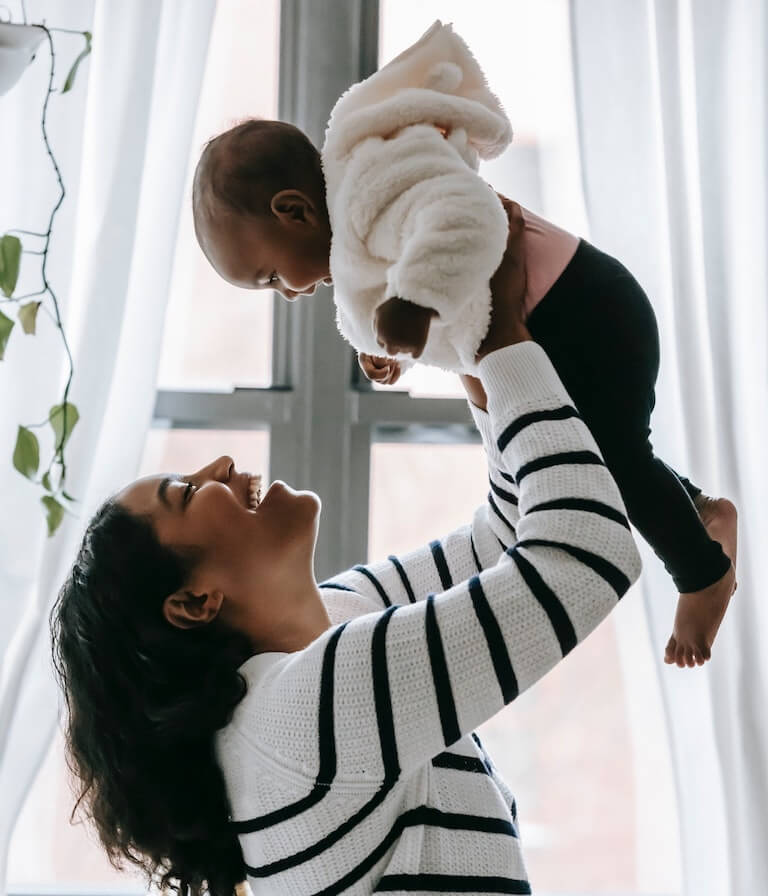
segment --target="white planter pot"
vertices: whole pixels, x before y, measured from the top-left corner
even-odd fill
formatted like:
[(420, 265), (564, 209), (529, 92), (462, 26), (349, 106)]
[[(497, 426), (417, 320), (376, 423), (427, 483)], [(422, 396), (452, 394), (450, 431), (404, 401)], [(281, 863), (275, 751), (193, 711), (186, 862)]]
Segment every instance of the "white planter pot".
[(24, 70), (34, 57), (35, 52), (45, 35), (45, 31), (39, 26), (15, 24), (0, 22), (0, 95), (4, 94), (17, 82)]

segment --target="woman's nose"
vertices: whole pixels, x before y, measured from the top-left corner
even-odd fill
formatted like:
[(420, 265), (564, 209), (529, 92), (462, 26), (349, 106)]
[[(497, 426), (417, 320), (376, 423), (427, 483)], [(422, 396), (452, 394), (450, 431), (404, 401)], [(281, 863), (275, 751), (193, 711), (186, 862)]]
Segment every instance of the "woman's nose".
[(217, 464), (218, 466), (217, 471), (219, 474), (220, 481), (228, 481), (234, 468), (234, 461), (232, 457), (227, 455), (224, 455), (218, 459)]
[(223, 455), (199, 470), (194, 477), (200, 481), (205, 481), (209, 479), (225, 482), (230, 478), (231, 472), (234, 466), (234, 462), (231, 456)]

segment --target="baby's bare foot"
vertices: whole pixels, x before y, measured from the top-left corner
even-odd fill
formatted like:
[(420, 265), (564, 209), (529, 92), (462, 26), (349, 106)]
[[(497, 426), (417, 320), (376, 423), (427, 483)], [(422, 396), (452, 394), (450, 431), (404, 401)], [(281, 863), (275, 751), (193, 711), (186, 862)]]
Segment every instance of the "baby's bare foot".
[(698, 511), (710, 536), (721, 544), (732, 565), (726, 574), (717, 582), (701, 591), (680, 595), (673, 630), (665, 651), (665, 662), (671, 664), (676, 663), (680, 668), (701, 665), (710, 658), (712, 645), (729, 603), (731, 596), (736, 589), (735, 567), (737, 554), (737, 512), (734, 504), (726, 498), (715, 499), (701, 494), (694, 500)]
[(673, 630), (665, 651), (665, 662), (670, 664), (675, 663), (680, 667), (699, 665), (710, 659), (712, 645), (735, 587), (735, 571), (732, 565), (719, 581), (706, 588), (696, 592), (680, 594), (676, 612)]

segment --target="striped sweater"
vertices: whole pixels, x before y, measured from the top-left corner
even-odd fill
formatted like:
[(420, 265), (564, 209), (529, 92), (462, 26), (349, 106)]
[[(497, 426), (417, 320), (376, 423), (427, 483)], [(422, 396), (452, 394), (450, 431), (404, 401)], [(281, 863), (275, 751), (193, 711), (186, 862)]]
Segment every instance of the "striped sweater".
[(229, 724), (217, 733), (216, 750), (225, 778), (234, 828), (239, 835), (254, 894), (484, 893), (530, 893), (519, 841), (515, 800), (473, 731), (540, 678), (604, 619), (640, 574), (641, 564), (618, 489), (543, 349), (530, 341), (491, 353), (479, 365), (488, 400), (488, 413), (472, 408), (488, 456), (490, 492), (468, 524), (412, 552), (348, 570), (320, 584), (333, 625), (300, 652), (255, 654), (240, 667), (249, 685)]

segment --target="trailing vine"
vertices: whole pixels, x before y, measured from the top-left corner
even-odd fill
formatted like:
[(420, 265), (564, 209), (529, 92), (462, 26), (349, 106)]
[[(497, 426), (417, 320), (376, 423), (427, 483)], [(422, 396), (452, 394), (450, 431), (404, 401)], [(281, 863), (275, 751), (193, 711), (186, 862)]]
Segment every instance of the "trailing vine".
[[(69, 371), (61, 402), (52, 406), (44, 422), (19, 425), (13, 455), (13, 464), (16, 470), (31, 481), (41, 486), (46, 493), (40, 498), (45, 509), (49, 537), (55, 533), (74, 499), (65, 489), (66, 473), (65, 447), (80, 416), (76, 406), (68, 400), (74, 372), (73, 360), (62, 322), (59, 303), (47, 275), (47, 264), (54, 221), (66, 195), (63, 179), (48, 138), (46, 119), (50, 97), (54, 93), (55, 55), (52, 31), (83, 35), (85, 46), (72, 65), (60, 93), (66, 93), (72, 88), (79, 65), (91, 51), (92, 36), (90, 32), (48, 27), (44, 24), (35, 24), (45, 32), (50, 55), (50, 66), (48, 84), (42, 109), (41, 128), (45, 148), (54, 170), (59, 192), (50, 214), (46, 232), (11, 229), (0, 238), (0, 287), (5, 297), (0, 303), (16, 305), (16, 318), (25, 334), (35, 335), (38, 311), (42, 308), (60, 333), (68, 361)], [(14, 297), (23, 254), (40, 256), (41, 288), (34, 292)], [(40, 468), (40, 444), (33, 430), (49, 426), (53, 429), (54, 451), (44, 473), (37, 479)], [(5, 348), (17, 322), (0, 311), (0, 362), (4, 359)], [(17, 234), (42, 240), (42, 246), (35, 249), (25, 247)], [(50, 300), (52, 311), (46, 305), (46, 297)]]

